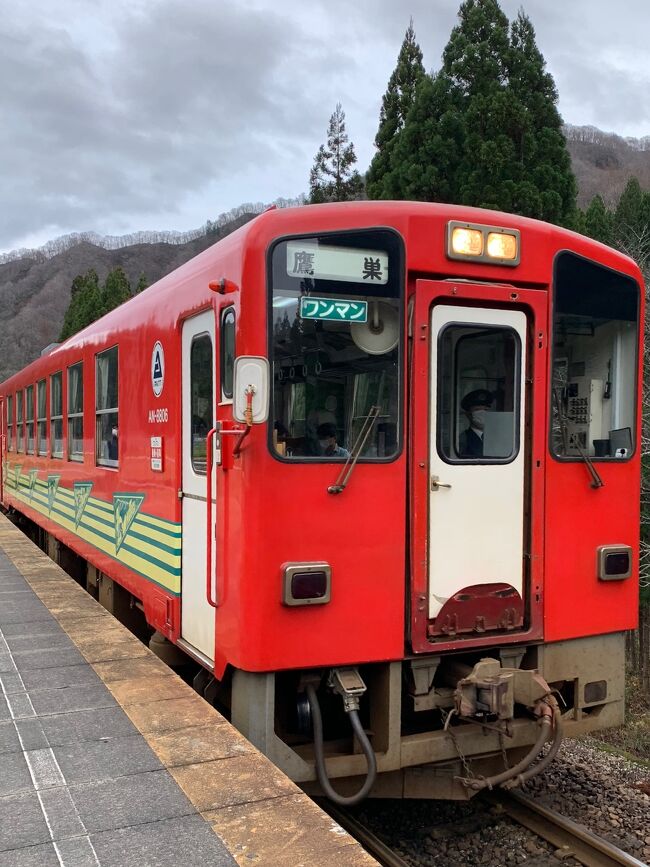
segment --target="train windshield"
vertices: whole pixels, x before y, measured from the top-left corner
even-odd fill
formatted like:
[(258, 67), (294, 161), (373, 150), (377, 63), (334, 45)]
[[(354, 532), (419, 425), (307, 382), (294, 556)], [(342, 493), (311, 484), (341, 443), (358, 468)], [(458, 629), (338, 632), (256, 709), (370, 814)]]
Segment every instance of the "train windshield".
[(557, 257), (555, 273), (553, 329), (553, 357), (551, 446), (555, 457), (567, 459), (603, 459), (624, 460), (631, 456), (635, 447), (636, 405), (636, 382), (638, 363), (638, 325), (639, 287), (633, 279), (565, 251)]
[(341, 461), (358, 450), (361, 460), (391, 460), (400, 451), (400, 406), (402, 351), (403, 252), (399, 237), (384, 229), (287, 239), (276, 244), (271, 252), (270, 355), (273, 371), (272, 423), (270, 430), (272, 451), (281, 459), (308, 461)]

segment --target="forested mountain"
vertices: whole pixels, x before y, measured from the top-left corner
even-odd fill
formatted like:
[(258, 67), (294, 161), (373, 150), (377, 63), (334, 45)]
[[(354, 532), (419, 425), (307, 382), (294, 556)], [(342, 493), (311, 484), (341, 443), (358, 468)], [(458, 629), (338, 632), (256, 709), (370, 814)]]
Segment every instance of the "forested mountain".
[(605, 133), (594, 127), (565, 125), (564, 130), (572, 162), (572, 167), (578, 183), (578, 203), (581, 208), (586, 208), (594, 195), (599, 194), (610, 209), (616, 205), (629, 179), (633, 176), (637, 178), (643, 190), (650, 191), (650, 136), (639, 139), (621, 137), (612, 133)]
[(155, 242), (138, 244), (110, 249), (83, 240), (70, 246), (62, 242), (63, 251), (52, 254), (53, 243), (47, 251), (34, 251), (0, 265), (0, 382), (37, 357), (43, 348), (58, 339), (69, 302), (72, 283), (76, 276), (94, 268), (102, 281), (110, 271), (120, 266), (134, 287), (143, 273), (150, 285), (255, 216), (255, 212), (245, 211), (238, 215), (184, 243)]
[[(261, 205), (246, 205), (186, 236), (171, 234), (140, 234), (120, 239), (102, 239), (90, 234), (57, 239), (38, 251), (20, 251), (0, 258), (0, 381), (37, 357), (45, 346), (57, 340), (70, 299), (71, 284), (76, 276), (94, 268), (102, 281), (111, 269), (121, 266), (134, 287), (142, 273), (151, 284), (258, 214)], [(584, 210), (597, 192), (609, 207), (615, 206), (629, 178), (637, 177), (643, 189), (650, 190), (650, 137), (642, 139), (627, 139), (589, 127), (577, 127), (566, 125), (564, 129), (578, 185), (578, 204)]]

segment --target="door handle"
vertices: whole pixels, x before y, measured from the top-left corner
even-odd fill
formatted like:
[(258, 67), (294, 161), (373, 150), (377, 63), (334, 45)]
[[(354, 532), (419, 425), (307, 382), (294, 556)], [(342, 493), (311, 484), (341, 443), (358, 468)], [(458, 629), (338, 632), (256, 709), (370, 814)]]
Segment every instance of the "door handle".
[(431, 490), (436, 491), (441, 488), (447, 488), (451, 489), (452, 485), (447, 483), (443, 483), (439, 481), (439, 477), (436, 475), (431, 475)]

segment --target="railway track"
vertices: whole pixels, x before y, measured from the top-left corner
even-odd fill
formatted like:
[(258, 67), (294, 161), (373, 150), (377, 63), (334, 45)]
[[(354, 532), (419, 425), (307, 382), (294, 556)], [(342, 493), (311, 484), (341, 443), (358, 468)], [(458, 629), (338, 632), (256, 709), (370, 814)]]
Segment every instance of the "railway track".
[(648, 865), (604, 839), (595, 834), (582, 825), (545, 806), (538, 803), (528, 796), (518, 792), (511, 792), (506, 795), (501, 793), (492, 793), (486, 797), (491, 801), (500, 805), (508, 816), (566, 853), (587, 867), (615, 867), (619, 865), (626, 867), (648, 867)]
[[(596, 835), (583, 826), (555, 811), (537, 803), (529, 797), (518, 792), (505, 794), (493, 792), (484, 796), (485, 800), (497, 805), (512, 819), (562, 851), (565, 857), (570, 857), (588, 867), (648, 867), (648, 865), (604, 839)], [(319, 801), (320, 805), (372, 855), (384, 867), (411, 867), (408, 863), (359, 820), (347, 812), (326, 801)], [(554, 858), (549, 857), (549, 864), (558, 863)]]
[(395, 852), (366, 826), (348, 812), (338, 807), (326, 799), (318, 799), (319, 806), (324, 810), (342, 827), (352, 836), (384, 867), (412, 867)]

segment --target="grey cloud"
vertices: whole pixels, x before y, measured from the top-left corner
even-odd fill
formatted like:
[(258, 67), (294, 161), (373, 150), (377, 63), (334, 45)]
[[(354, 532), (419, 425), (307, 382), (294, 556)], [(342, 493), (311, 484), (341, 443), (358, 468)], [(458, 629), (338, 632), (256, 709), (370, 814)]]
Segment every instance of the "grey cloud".
[[(337, 100), (342, 102), (362, 171), (372, 156), (380, 103), (411, 14), (427, 69), (437, 69), (461, 0), (412, 0), (408, 8), (389, 0), (331, 0), (306, 4), (295, 0), (145, 0), (32, 0), (16, 6), (0, 25), (0, 249), (16, 245), (23, 236), (81, 230), (112, 232), (146, 228), (191, 228), (244, 201), (295, 195), (306, 188), (310, 166)], [(622, 133), (650, 133), (646, 95), (649, 72), (645, 56), (645, 0), (627, 0), (613, 27), (611, 3), (582, 0), (561, 7), (546, 0), (523, 0), (549, 68), (558, 84), (561, 110), (567, 123), (591, 123)], [(522, 0), (501, 0), (502, 8), (512, 20)]]

